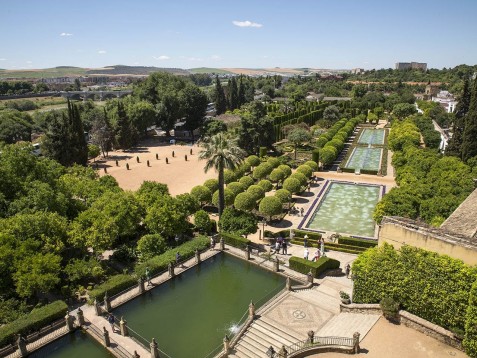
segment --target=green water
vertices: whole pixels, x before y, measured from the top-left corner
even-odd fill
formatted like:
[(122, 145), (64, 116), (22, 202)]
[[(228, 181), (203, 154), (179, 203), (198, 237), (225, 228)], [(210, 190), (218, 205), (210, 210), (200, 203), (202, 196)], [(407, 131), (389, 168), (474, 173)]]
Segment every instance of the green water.
[(160, 349), (173, 358), (203, 357), (221, 344), (224, 336), (245, 313), (251, 300), (255, 302), (274, 290), (284, 287), (284, 278), (247, 262), (225, 254), (221, 254), (204, 262), (172, 280), (117, 308), (113, 312), (117, 317), (124, 316), (131, 328), (149, 341), (154, 337), (158, 343)]
[(63, 337), (29, 355), (30, 358), (41, 358), (45, 357), (52, 358), (110, 358), (114, 357), (103, 346), (87, 335), (84, 331), (79, 330), (74, 333)]
[(363, 144), (380, 145), (384, 144), (384, 138), (385, 130), (383, 129), (371, 129), (367, 128), (362, 131), (358, 141), (359, 144)]
[(351, 155), (346, 164), (346, 168), (360, 169), (375, 170), (379, 170), (380, 163), (382, 152), (382, 148), (362, 147), (355, 147)]
[(380, 186), (358, 185), (344, 183), (332, 182), (325, 193), (323, 198), (316, 208), (314, 213), (306, 227), (317, 230), (323, 230), (367, 237), (374, 237), (375, 224), (372, 216), (374, 208), (379, 199)]

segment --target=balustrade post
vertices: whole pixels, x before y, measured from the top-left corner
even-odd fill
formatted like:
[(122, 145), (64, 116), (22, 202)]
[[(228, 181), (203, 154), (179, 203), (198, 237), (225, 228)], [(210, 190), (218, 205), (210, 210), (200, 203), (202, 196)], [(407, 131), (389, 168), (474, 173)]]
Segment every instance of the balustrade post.
[(247, 243), (245, 250), (245, 256), (246, 260), (250, 260), (250, 247)]
[(110, 340), (109, 333), (105, 327), (103, 325), (103, 342), (106, 347), (110, 347)]
[(85, 323), (84, 315), (82, 309), (81, 311), (81, 307), (79, 307), (77, 311), (77, 316), (78, 324), (80, 327), (84, 325)]
[(278, 353), (279, 357), (282, 358), (287, 358), (288, 356), (288, 352), (285, 347), (285, 345), (282, 345), (282, 346), (279, 352)]
[(121, 316), (120, 325), (120, 332), (122, 336), (128, 336), (129, 334), (127, 325), (127, 321), (122, 317)]
[(223, 238), (221, 236), (220, 242), (219, 240), (220, 244), (220, 250), (223, 251), (225, 250), (225, 242)]
[(170, 262), (168, 266), (169, 277), (172, 277), (170, 278), (174, 277), (175, 273), (174, 272), (174, 267), (172, 263)]
[(142, 277), (141, 276), (138, 280), (138, 290), (139, 294), (141, 294), (145, 292), (145, 286), (144, 281)]
[(158, 345), (154, 338), (153, 338), (150, 344), (150, 348), (151, 358), (157, 358), (161, 357), (159, 355)]
[(312, 273), (311, 270), (310, 270), (307, 275), (307, 280), (308, 284), (313, 285), (314, 283), (314, 278)]
[(197, 248), (195, 252), (196, 263), (198, 264), (201, 262), (200, 253), (200, 252)]
[(355, 332), (353, 335), (353, 352), (354, 354), (358, 354), (360, 350), (359, 342), (360, 334), (359, 332)]
[(249, 305), (249, 317), (250, 319), (254, 319), (255, 315), (255, 307), (253, 301), (251, 301), (251, 303)]
[(26, 344), (26, 341), (19, 333), (16, 343), (19, 351), (20, 357), (26, 357), (28, 354), (28, 352)]
[(98, 302), (97, 301), (96, 297), (93, 304), (95, 309), (95, 313), (97, 316), (101, 316), (102, 314), (102, 310)]
[(108, 313), (109, 312), (112, 310), (111, 305), (110, 299), (107, 293), (107, 290), (105, 293), (104, 300), (105, 309)]
[(224, 350), (223, 354), (224, 352), (225, 357), (229, 357), (228, 356), (230, 349), (230, 340), (226, 334), (223, 340)]
[(275, 272), (279, 272), (280, 271), (279, 267), (280, 261), (279, 263), (279, 259), (280, 258), (276, 257), (274, 263)]
[(311, 330), (307, 332), (308, 337), (307, 342), (308, 343), (313, 344), (314, 342), (314, 332), (315, 331)]
[(291, 281), (289, 277), (287, 277), (286, 282), (286, 290), (288, 291), (292, 291), (291, 285)]
[(66, 311), (65, 320), (66, 326), (68, 330), (70, 332), (74, 330), (73, 317), (70, 315), (68, 310)]

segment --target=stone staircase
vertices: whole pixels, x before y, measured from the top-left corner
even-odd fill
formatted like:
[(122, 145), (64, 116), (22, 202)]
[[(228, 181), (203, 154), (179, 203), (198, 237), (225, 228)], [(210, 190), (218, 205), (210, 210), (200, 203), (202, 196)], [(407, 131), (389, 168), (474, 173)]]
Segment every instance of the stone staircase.
[(338, 336), (341, 337), (353, 337), (354, 332), (360, 332), (360, 339), (361, 341), (382, 315), (376, 314), (349, 313), (343, 312), (333, 317), (322, 327), (315, 333), (315, 336), (324, 337)]
[(277, 353), (282, 345), (289, 346), (304, 338), (291, 331), (287, 332), (279, 328), (270, 320), (263, 316), (253, 322), (242, 337), (235, 346), (229, 357), (252, 358), (264, 358), (268, 357), (266, 353), (270, 346), (274, 346), (273, 347)]

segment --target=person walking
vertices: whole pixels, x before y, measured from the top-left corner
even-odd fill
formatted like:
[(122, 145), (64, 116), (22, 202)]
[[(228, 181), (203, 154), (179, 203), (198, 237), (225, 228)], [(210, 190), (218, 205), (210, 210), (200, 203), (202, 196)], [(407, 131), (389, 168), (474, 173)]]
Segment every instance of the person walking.
[(210, 241), (211, 250), (214, 250), (215, 248), (215, 241), (213, 237), (212, 238), (211, 236)]
[(149, 267), (146, 267), (145, 275), (147, 283), (147, 286), (152, 286), (152, 284), (150, 274)]
[(302, 206), (300, 209), (300, 213), (303, 218), (304, 215), (304, 209)]
[(278, 238), (275, 243), (275, 253), (278, 254), (279, 254), (281, 243), (280, 245), (280, 241)]
[(345, 273), (347, 278), (349, 278), (350, 271), (351, 267), (350, 269), (350, 264), (348, 263), (345, 267)]
[(303, 243), (304, 241), (304, 247), (306, 248), (307, 247), (307, 243), (308, 235), (305, 234), (304, 239)]
[(288, 245), (285, 239), (284, 241), (283, 239), (282, 243), (281, 248), (282, 246), (282, 254), (287, 255), (287, 247)]
[(115, 324), (115, 319), (113, 315), (113, 314), (110, 313), (108, 316), (108, 322), (110, 323), (111, 327), (112, 333), (115, 333), (114, 322)]
[(313, 262), (317, 261), (320, 257), (321, 255), (320, 250), (317, 248), (314, 254), (312, 261)]
[[(181, 259), (181, 256), (179, 252), (176, 252), (176, 266), (178, 266)], [(181, 266), (182, 267), (183, 267), (182, 263)]]
[(307, 260), (308, 260), (309, 252), (308, 248), (305, 247), (304, 254), (304, 259)]
[(326, 256), (325, 255), (324, 240), (322, 236), (320, 243), (320, 249), (322, 256)]

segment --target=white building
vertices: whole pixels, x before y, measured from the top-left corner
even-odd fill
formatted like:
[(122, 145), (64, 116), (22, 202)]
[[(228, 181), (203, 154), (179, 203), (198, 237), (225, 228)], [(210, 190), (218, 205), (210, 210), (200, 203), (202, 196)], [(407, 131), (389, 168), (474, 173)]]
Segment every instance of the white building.
[(438, 103), (445, 109), (447, 113), (453, 113), (458, 102), (455, 99), (454, 95), (447, 91), (440, 91), (437, 95), (432, 97), (432, 101)]

